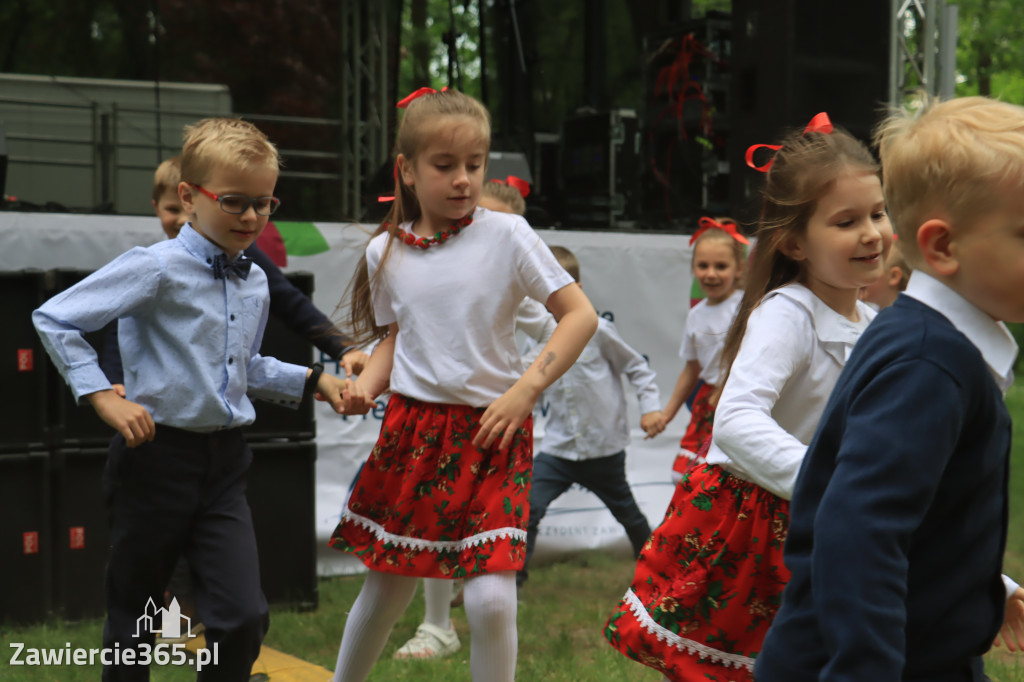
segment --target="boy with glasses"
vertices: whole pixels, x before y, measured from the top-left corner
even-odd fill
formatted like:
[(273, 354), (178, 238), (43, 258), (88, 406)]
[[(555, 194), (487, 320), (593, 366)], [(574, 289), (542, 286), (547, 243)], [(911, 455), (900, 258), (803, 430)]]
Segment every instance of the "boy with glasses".
[[(275, 147), (256, 127), (237, 119), (215, 118), (186, 127), (181, 162), (180, 200), (189, 220), (177, 238), (127, 252), (33, 312), (33, 321), (49, 354), (78, 400), (89, 401), (103, 420), (118, 432), (111, 442), (104, 482), (110, 517), (112, 547), (106, 575), (107, 617), (103, 648), (121, 651), (104, 669), (103, 680), (148, 680), (148, 666), (125, 664), (132, 649), (137, 663), (153, 643), (153, 632), (140, 632), (139, 624), (162, 600), (175, 561), (183, 555), (194, 568), (197, 609), (206, 627), (207, 648), (216, 652), (217, 662), (203, 679), (247, 680), (268, 625), (268, 609), (260, 587), (255, 539), (245, 493), (245, 478), (252, 456), (240, 429), (253, 421), (254, 411), (248, 395), (296, 407), (305, 392), (316, 391), (340, 413), (344, 383), (316, 366), (311, 369), (260, 356), (258, 352), (270, 307), (266, 274), (241, 253), (256, 240), (278, 202), (273, 196), (280, 161)], [(117, 318), (127, 398), (113, 391), (83, 333), (98, 329)]]

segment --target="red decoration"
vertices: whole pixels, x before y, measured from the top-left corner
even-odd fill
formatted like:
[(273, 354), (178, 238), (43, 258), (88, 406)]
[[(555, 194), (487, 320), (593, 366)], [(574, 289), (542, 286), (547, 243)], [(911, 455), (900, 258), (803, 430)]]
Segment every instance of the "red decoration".
[(505, 180), (496, 179), (492, 179), (491, 182), (495, 182), (505, 184), (518, 190), (521, 196), (525, 199), (530, 194), (530, 183), (523, 179), (509, 174)]
[(436, 244), (443, 243), (458, 233), (473, 222), (473, 215), (470, 214), (454, 222), (447, 231), (441, 232), (437, 232), (434, 236), (427, 238), (418, 236), (410, 232), (401, 231), (397, 236), (406, 244), (410, 246), (416, 246), (425, 250)]
[[(826, 112), (821, 112), (812, 118), (804, 130), (802, 134), (815, 133), (830, 134), (834, 128)], [(753, 159), (754, 153), (761, 148), (766, 148), (775, 151), (780, 149), (782, 145), (756, 144), (749, 147), (746, 152), (745, 159), (748, 166), (758, 171), (767, 173), (770, 169), (774, 162), (774, 157), (762, 166), (758, 166), (754, 164)]]
[[(422, 96), (429, 94), (435, 94), (439, 91), (429, 87), (421, 87), (401, 100), (396, 104), (396, 108), (407, 108), (412, 101)], [(448, 90), (448, 86), (444, 86), (440, 92), (444, 92)]]
[(700, 217), (698, 222), (699, 226), (698, 230), (691, 236), (688, 244), (692, 246), (701, 235), (711, 229), (717, 229), (722, 230), (731, 235), (733, 239), (742, 244), (749, 245), (749, 240), (739, 233), (735, 223), (721, 223), (709, 217)]

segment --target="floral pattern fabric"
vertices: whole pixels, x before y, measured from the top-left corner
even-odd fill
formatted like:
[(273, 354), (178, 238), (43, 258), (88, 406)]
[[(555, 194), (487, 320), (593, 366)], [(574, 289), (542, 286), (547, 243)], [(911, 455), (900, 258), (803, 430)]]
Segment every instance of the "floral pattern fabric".
[(679, 483), (662, 523), (652, 534), (639, 557), (632, 585), (606, 623), (604, 637), (624, 655), (660, 671), (671, 680), (710, 680), (718, 682), (752, 682), (753, 664), (771, 622), (778, 609), (789, 573), (781, 561), (788, 524), (789, 503), (753, 484), (738, 479), (717, 466), (703, 465), (690, 468)]
[(676, 456), (673, 466), (673, 470), (681, 474), (693, 465), (703, 463), (707, 450), (706, 445), (711, 437), (714, 417), (714, 411), (709, 404), (709, 398), (715, 387), (705, 383), (700, 386), (694, 399), (691, 410), (691, 419), (680, 443), (680, 453)]
[(532, 465), (532, 417), (518, 429), (507, 452), (499, 452), (496, 444), (481, 450), (471, 444), (485, 408), (429, 403), (394, 394), (387, 405), (380, 436), (360, 474), (343, 515), (329, 542), (330, 547), (355, 554), (369, 569), (405, 575), (435, 578), (462, 578), (491, 572), (521, 570), (525, 560), (529, 494)]

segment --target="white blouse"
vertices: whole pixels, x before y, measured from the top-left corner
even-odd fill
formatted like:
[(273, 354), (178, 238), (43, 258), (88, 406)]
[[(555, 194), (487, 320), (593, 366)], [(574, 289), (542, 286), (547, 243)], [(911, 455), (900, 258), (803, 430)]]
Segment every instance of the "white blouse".
[(854, 345), (876, 313), (858, 301), (859, 322), (853, 322), (831, 309), (805, 286), (794, 283), (770, 292), (751, 313), (745, 333), (716, 411), (712, 442), (707, 458), (708, 463), (717, 465), (742, 479), (754, 483), (784, 499), (790, 499), (801, 463), (831, 392)]

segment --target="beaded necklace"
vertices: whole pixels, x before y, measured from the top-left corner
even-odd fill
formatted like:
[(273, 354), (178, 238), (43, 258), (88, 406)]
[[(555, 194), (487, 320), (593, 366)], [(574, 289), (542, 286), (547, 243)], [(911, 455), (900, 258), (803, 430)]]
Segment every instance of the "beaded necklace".
[(418, 247), (425, 250), (436, 244), (443, 243), (473, 222), (473, 215), (469, 214), (452, 223), (449, 229), (443, 232), (438, 232), (433, 236), (428, 238), (424, 237), (420, 237), (410, 232), (402, 231), (398, 236), (405, 244)]

